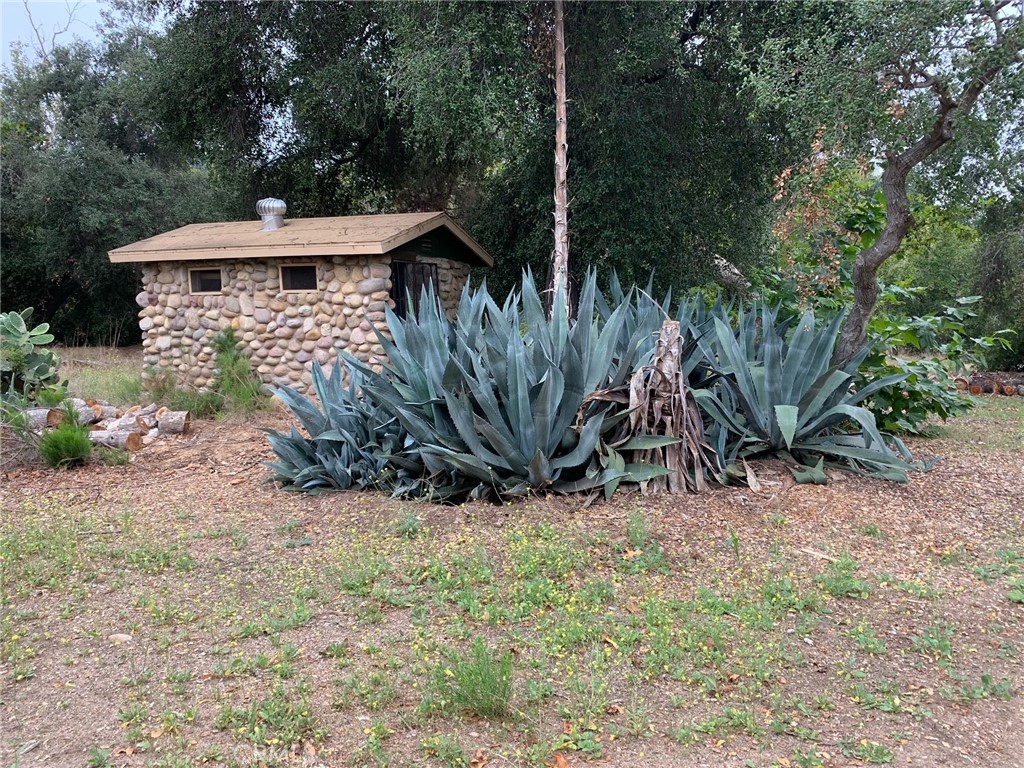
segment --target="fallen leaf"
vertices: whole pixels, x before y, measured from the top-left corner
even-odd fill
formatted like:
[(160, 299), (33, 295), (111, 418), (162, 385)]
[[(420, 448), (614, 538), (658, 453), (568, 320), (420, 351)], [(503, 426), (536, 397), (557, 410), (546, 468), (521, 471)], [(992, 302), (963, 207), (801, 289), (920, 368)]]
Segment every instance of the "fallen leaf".
[(623, 559), (628, 560), (633, 559), (643, 554), (643, 551), (640, 549), (634, 549), (632, 550), (628, 550), (623, 554)]
[(470, 760), (470, 768), (482, 768), (487, 764), (489, 759), (487, 751), (481, 747)]
[(560, 753), (556, 752), (553, 756), (553, 761), (549, 764), (553, 768), (570, 768), (568, 762), (564, 756)]

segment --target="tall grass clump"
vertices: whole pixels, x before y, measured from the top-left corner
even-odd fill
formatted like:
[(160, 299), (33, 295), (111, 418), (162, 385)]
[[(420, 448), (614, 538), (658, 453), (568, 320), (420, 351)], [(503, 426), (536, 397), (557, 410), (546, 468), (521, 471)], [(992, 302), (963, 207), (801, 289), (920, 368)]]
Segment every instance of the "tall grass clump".
[(143, 386), (141, 376), (138, 370), (130, 370), (123, 366), (113, 366), (104, 365), (93, 367), (80, 366), (68, 372), (68, 394), (84, 399), (93, 398), (121, 407), (126, 407), (138, 404), (143, 396)]
[(259, 377), (253, 372), (249, 360), (239, 348), (233, 329), (229, 327), (215, 337), (212, 344), (216, 356), (217, 370), (212, 389), (223, 398), (225, 410), (247, 413), (269, 410), (271, 406), (272, 401)]
[(501, 718), (510, 712), (513, 690), (513, 672), (512, 655), (508, 650), (499, 655), (493, 654), (482, 637), (477, 637), (467, 655), (462, 655), (451, 663), (438, 665), (435, 673), (437, 685), (442, 697), (456, 707), (487, 719)]

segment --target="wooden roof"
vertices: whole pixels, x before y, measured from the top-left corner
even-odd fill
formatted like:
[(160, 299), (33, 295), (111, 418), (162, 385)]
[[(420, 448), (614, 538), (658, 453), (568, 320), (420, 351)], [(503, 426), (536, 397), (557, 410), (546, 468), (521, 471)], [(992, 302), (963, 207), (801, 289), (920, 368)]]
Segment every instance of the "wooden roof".
[(107, 254), (113, 263), (129, 263), (276, 257), (298, 257), (364, 255), (379, 255), (387, 253), (423, 235), (440, 228), (448, 230), (465, 248), (464, 257), (455, 257), (469, 264), (493, 266), (493, 259), (471, 236), (443, 212), (429, 212), (301, 219), (286, 219), (283, 227), (265, 233), (259, 220), (188, 225), (111, 251)]

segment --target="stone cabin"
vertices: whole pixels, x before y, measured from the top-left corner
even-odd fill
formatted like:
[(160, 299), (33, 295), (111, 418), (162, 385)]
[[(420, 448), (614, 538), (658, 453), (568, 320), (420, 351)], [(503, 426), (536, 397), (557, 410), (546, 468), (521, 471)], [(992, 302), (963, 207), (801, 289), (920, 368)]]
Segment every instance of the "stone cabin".
[(401, 317), (413, 310), (423, 286), (433, 284), (448, 315), (453, 315), (472, 266), (493, 266), (493, 258), (444, 212), (376, 215), (286, 220), (284, 202), (268, 198), (256, 206), (263, 220), (188, 225), (108, 252), (112, 262), (141, 264), (143, 289), (137, 296), (144, 351), (144, 378), (170, 374), (180, 384), (201, 389), (212, 384), (216, 363), (211, 340), (229, 326), (252, 361), (252, 366), (265, 383), (290, 386), (304, 393), (310, 389), (312, 364), (332, 364), (342, 349), (371, 364), (384, 355), (377, 337), (388, 332), (384, 307), (388, 305)]

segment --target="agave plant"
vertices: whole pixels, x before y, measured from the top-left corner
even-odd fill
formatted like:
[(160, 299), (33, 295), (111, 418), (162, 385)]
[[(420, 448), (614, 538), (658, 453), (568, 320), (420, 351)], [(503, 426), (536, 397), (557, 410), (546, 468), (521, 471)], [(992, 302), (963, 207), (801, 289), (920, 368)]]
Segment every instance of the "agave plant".
[[(927, 467), (913, 460), (904, 444), (894, 437), (883, 438), (870, 411), (857, 405), (874, 393), (901, 380), (901, 376), (888, 376), (856, 391), (851, 387), (863, 354), (839, 369), (829, 363), (841, 327), (842, 315), (817, 330), (813, 312), (806, 312), (787, 336), (788, 321), (777, 325), (775, 313), (765, 304), (739, 314), (736, 333), (719, 317), (700, 341), (708, 358), (713, 360), (722, 379), (717, 387), (693, 392), (698, 404), (719, 426), (720, 445), (730, 461), (770, 453), (795, 460), (806, 467), (798, 478), (822, 479), (822, 462), (836, 463), (860, 473), (906, 482), (908, 471)], [(808, 475), (806, 468), (818, 468)]]
[[(277, 460), (268, 464), (275, 474), (275, 478), (290, 488), (312, 491), (330, 488), (359, 489), (370, 487), (392, 487), (399, 479), (392, 456), (401, 453), (407, 434), (398, 422), (359, 394), (360, 374), (336, 362), (329, 377), (321, 367), (314, 367), (312, 374), (314, 388), (322, 409), (289, 387), (275, 388), (275, 393), (297, 418), (307, 434), (303, 435), (294, 427), (286, 434), (264, 429)], [(348, 373), (349, 383), (343, 383)]]
[[(568, 492), (591, 489), (626, 480), (645, 480), (666, 472), (662, 467), (624, 462), (612, 466), (601, 460), (602, 437), (627, 415), (610, 402), (586, 398), (595, 390), (622, 385), (633, 372), (641, 339), (640, 331), (626, 344), (620, 344), (620, 335), (628, 310), (623, 304), (603, 319), (595, 312), (596, 279), (593, 273), (585, 280), (579, 303), (578, 320), (570, 323), (561, 305), (548, 316), (530, 275), (525, 275), (521, 289), (499, 307), (483, 287), (473, 293), (465, 290), (454, 322), (447, 318), (435, 298), (425, 293), (416, 316), (402, 320), (387, 312), (393, 340), (381, 339), (388, 359), (380, 373), (355, 360), (349, 362), (361, 372), (363, 395), (397, 420), (410, 436), (399, 465), (406, 471), (400, 493), (437, 498), (472, 496), (515, 496), (537, 491)], [(423, 472), (416, 477), (417, 461)]]
[[(653, 366), (657, 348), (657, 342), (665, 321), (671, 320), (672, 290), (668, 290), (660, 302), (653, 298), (653, 274), (644, 289), (635, 288), (629, 291), (623, 289), (617, 275), (613, 271), (609, 285), (609, 300), (605, 299), (599, 291), (596, 295), (596, 303), (599, 316), (605, 322), (611, 315), (614, 307), (628, 307), (619, 336), (619, 348), (624, 351), (636, 339), (640, 340), (635, 354), (638, 366)], [(679, 302), (674, 319), (679, 324), (679, 337), (682, 343), (681, 371), (685, 378), (687, 388), (702, 388), (715, 376), (712, 368), (697, 344), (697, 340), (714, 317), (728, 318), (730, 308), (721, 302), (720, 295), (709, 308), (703, 295), (694, 295)]]

